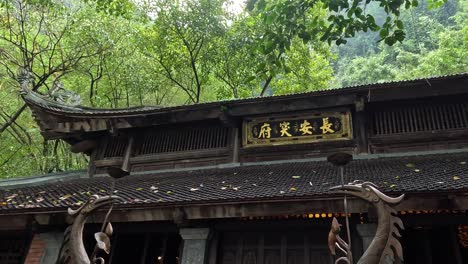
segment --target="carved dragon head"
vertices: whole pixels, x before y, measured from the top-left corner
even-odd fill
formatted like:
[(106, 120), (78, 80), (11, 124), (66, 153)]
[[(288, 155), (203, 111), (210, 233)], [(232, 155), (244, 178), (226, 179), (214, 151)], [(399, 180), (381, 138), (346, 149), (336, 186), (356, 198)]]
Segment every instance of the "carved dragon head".
[(350, 194), (354, 196), (358, 197), (371, 203), (383, 202), (390, 205), (397, 205), (403, 200), (405, 195), (403, 193), (401, 196), (393, 198), (386, 195), (377, 189), (379, 187), (374, 184), (370, 182), (365, 182), (355, 181), (348, 184), (336, 186), (331, 188), (330, 190), (336, 193), (343, 193)]
[(112, 201), (120, 198), (117, 196), (103, 196), (93, 195), (86, 201), (87, 202), (77, 209), (73, 210), (75, 209), (68, 208), (68, 214), (72, 216), (75, 216), (79, 214), (85, 216), (91, 214), (91, 213), (99, 208), (112, 203)]
[[(396, 210), (391, 207), (398, 204), (404, 199), (404, 194), (398, 197), (390, 197), (378, 190), (376, 185), (370, 182), (366, 182), (354, 181), (353, 183), (332, 187), (331, 190), (336, 193), (349, 194), (360, 198), (374, 205), (374, 207), (378, 208), (378, 217), (379, 219), (376, 234), (372, 242), (361, 258), (359, 259), (358, 264), (374, 264), (393, 263), (396, 261), (396, 257), (403, 261), (403, 253), (402, 246), (399, 240), (401, 237), (400, 230), (404, 230), (404, 226), (396, 211)], [(334, 228), (332, 224), (332, 230)]]

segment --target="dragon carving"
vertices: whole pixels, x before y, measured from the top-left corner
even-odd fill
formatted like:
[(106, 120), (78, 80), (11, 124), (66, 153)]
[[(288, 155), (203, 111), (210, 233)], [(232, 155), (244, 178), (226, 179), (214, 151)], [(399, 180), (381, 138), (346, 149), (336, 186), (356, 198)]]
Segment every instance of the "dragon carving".
[[(396, 257), (403, 261), (403, 253), (401, 244), (398, 238), (401, 238), (400, 229), (404, 230), (403, 222), (396, 215), (396, 210), (391, 207), (403, 201), (404, 195), (394, 198), (388, 196), (378, 190), (375, 184), (368, 182), (354, 182), (349, 184), (332, 187), (331, 190), (337, 193), (344, 193), (358, 197), (372, 204), (376, 208), (378, 219), (377, 230), (375, 236), (370, 245), (361, 258), (357, 261), (358, 264), (388, 264), (396, 262)], [(347, 243), (339, 237), (340, 226), (337, 220), (333, 218), (332, 227), (330, 231), (328, 240), (331, 253), (335, 255), (336, 247), (343, 252), (345, 256), (339, 258), (334, 262), (336, 264), (343, 260), (346, 263), (351, 263), (351, 257), (346, 253), (350, 253)]]
[[(119, 198), (116, 196), (104, 196), (92, 195), (85, 204), (75, 210), (69, 208), (68, 212), (71, 216), (75, 217), (72, 225), (67, 228), (64, 235), (64, 240), (56, 264), (87, 264), (96, 263), (98, 260), (101, 264), (105, 261), (101, 258), (95, 258), (94, 255), (90, 258), (86, 252), (83, 240), (83, 232), (84, 226), (89, 216), (95, 211), (103, 206), (111, 204), (115, 198)], [(97, 248), (104, 250), (108, 254), (110, 250), (110, 240), (109, 238), (112, 234), (112, 227), (110, 223), (105, 223), (104, 232), (99, 232), (94, 235), (97, 241)]]

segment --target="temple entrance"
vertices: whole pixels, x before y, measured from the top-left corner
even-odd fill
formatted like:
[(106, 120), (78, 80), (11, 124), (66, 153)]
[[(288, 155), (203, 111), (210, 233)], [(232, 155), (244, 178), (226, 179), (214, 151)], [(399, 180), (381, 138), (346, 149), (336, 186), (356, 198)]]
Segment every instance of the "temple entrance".
[(430, 263), (434, 264), (455, 263), (467, 263), (466, 249), (461, 246), (459, 242), (459, 237), (454, 226), (431, 226), (433, 227), (419, 228), (407, 228), (403, 234), (403, 244), (406, 263)]
[[(159, 230), (152, 230), (151, 226), (147, 224), (120, 225), (116, 224), (114, 228), (114, 234), (111, 239), (111, 251), (109, 256), (101, 251), (97, 256), (104, 258), (107, 264), (127, 264), (131, 263), (140, 264), (180, 264), (180, 252), (181, 238), (177, 231), (170, 232), (166, 232)], [(89, 257), (96, 242), (94, 238), (94, 234), (99, 226), (95, 225), (86, 229), (85, 244)], [(148, 227), (145, 232), (145, 227)]]

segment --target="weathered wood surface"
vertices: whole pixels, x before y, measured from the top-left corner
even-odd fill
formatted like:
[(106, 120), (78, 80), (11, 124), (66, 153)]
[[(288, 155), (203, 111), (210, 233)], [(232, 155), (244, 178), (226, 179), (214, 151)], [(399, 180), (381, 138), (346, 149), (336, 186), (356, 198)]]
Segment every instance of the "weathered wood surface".
[[(245, 203), (215, 204), (207, 205), (179, 205), (177, 210), (182, 210), (188, 220), (216, 219), (227, 218), (254, 217), (270, 216), (293, 215), (300, 215), (312, 213), (340, 213), (344, 211), (342, 199), (334, 198), (325, 198), (321, 199), (278, 201), (274, 202), (272, 201)], [(468, 196), (429, 195), (425, 196), (409, 195), (402, 203), (395, 207), (396, 211), (450, 210), (468, 210)], [(113, 222), (129, 222), (174, 220), (174, 207), (167, 206), (158, 208), (135, 208), (124, 210), (116, 209), (113, 213)], [(370, 210), (368, 204), (358, 199), (348, 199), (349, 213), (366, 213)], [(93, 220), (99, 222), (104, 215), (104, 212), (98, 212)]]

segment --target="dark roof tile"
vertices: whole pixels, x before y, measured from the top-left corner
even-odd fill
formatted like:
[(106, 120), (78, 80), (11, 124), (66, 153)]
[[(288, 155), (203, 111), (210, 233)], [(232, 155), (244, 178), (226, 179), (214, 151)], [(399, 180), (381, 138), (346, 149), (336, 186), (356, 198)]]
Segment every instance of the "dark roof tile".
[(465, 79), (468, 77), (468, 73), (461, 73), (452, 75), (434, 76), (430, 77), (405, 80), (382, 82), (370, 84), (366, 84), (337, 88), (289, 94), (237, 99), (227, 99), (219, 101), (203, 102), (190, 105), (166, 106), (145, 106), (125, 108), (115, 109), (104, 109), (79, 106), (70, 106), (55, 102), (46, 97), (40, 95), (34, 92), (28, 91), (23, 91), (23, 97), (28, 104), (36, 105), (49, 110), (72, 114), (100, 117), (118, 115), (131, 115), (150, 114), (180, 110), (194, 109), (205, 106), (208, 107), (212, 106), (236, 104), (249, 103), (257, 103), (265, 100), (269, 101), (274, 100), (308, 96), (314, 97), (318, 96), (333, 95), (380, 89), (394, 88), (400, 86), (410, 86), (424, 83), (424, 84), (436, 81), (441, 81), (460, 78)]
[[(132, 175), (117, 181), (115, 187), (115, 193), (123, 199), (118, 206), (125, 207), (148, 205), (152, 206), (176, 204), (184, 204), (221, 203), (229, 201), (238, 202), (271, 199), (295, 199), (330, 195), (329, 188), (339, 184), (339, 170), (325, 161), (314, 161), (237, 167), (161, 173), (142, 175)], [(468, 153), (456, 153), (452, 154), (443, 154), (354, 160), (345, 169), (348, 181), (358, 180), (371, 181), (380, 186), (384, 192), (397, 193), (412, 193), (457, 192), (468, 191)], [(73, 179), (66, 182), (51, 183), (28, 187), (23, 187), (0, 191), (0, 214), (13, 212), (63, 210), (67, 207), (82, 204), (90, 194), (108, 195), (111, 190), (111, 179), (106, 176), (88, 179)]]

